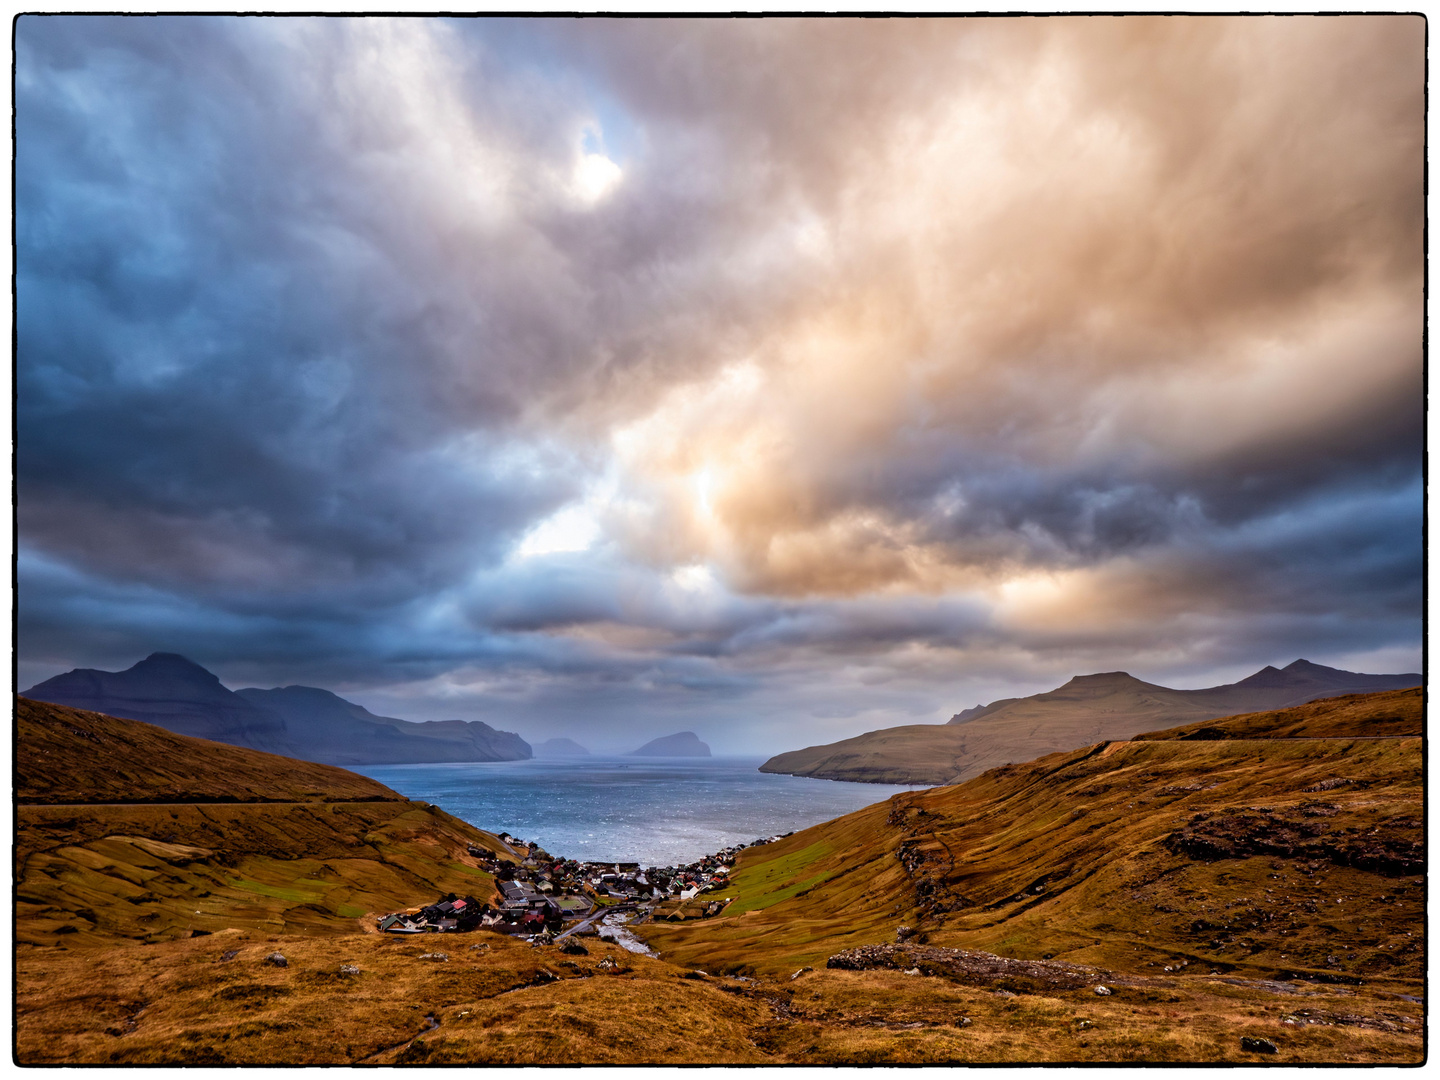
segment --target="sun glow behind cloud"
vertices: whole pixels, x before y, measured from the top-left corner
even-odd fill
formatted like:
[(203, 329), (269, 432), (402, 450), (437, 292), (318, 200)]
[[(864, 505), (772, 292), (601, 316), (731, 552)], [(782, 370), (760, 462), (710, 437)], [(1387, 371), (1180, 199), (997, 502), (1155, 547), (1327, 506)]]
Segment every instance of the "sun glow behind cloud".
[(622, 171), (618, 165), (603, 154), (595, 153), (587, 153), (582, 155), (575, 169), (572, 182), (573, 189), (584, 203), (594, 203), (603, 198), (622, 178)]

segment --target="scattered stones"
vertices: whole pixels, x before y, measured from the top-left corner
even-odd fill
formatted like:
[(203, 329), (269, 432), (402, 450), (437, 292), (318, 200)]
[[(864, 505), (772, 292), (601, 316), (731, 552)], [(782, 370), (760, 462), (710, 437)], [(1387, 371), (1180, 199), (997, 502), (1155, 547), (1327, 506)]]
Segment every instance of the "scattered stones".
[(617, 966), (614, 960), (607, 956), (606, 956), (597, 964), (597, 968), (601, 970), (612, 970)]
[(1112, 992), (1109, 988), (1103, 985), (1097, 985), (1094, 989), (1094, 993), (1101, 996), (1109, 996)]
[(1241, 1050), (1248, 1053), (1267, 1054), (1275, 1054), (1279, 1052), (1275, 1044), (1266, 1039), (1251, 1037), (1241, 1037), (1240, 1042)]
[(803, 967), (795, 972), (790, 977), (790, 981), (794, 981), (804, 974), (813, 971), (813, 967)]
[(902, 925), (897, 928), (896, 935), (896, 939), (897, 943), (903, 942), (914, 936), (916, 932), (914, 928), (908, 925)]
[(473, 944), (469, 947), (471, 951), (488, 951), (491, 945), (487, 942), (482, 942), (480, 943)]
[(450, 958), (447, 953), (441, 952), (421, 954), (418, 959), (426, 961), (439, 962), (448, 962)]
[(288, 967), (288, 962), (286, 956), (277, 951), (265, 956), (265, 962), (281, 968)]
[(921, 975), (921, 970), (918, 967), (904, 970), (904, 974), (911, 976), (917, 976)]
[(345, 964), (340, 967), (339, 972), (342, 976), (352, 977), (357, 976), (361, 973), (361, 969), (357, 966), (353, 964)]
[(927, 974), (941, 976), (972, 984), (982, 984), (1004, 981), (1006, 985), (1023, 990), (1081, 989), (1111, 975), (1108, 971), (1053, 961), (1018, 960), (975, 951), (919, 945), (887, 945), (862, 946), (836, 954), (827, 960), (827, 968), (846, 970), (890, 969), (903, 971), (916, 968)]
[(224, 951), (219, 958), (221, 962), (234, 960), (238, 955), (239, 950), (233, 949)]
[(577, 941), (567, 939), (559, 950), (566, 955), (589, 955), (589, 951), (584, 945)]

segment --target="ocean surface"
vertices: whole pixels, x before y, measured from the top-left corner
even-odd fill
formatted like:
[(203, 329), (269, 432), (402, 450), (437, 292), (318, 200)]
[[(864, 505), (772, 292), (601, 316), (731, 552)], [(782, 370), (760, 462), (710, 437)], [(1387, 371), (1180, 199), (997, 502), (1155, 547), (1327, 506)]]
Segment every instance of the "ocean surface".
[(550, 854), (585, 861), (637, 861), (646, 866), (678, 866), (733, 845), (805, 828), (883, 800), (910, 787), (822, 780), (757, 772), (763, 757), (676, 758), (590, 757), (575, 759), (508, 762), (349, 766), (411, 798), (425, 800), (484, 830), (537, 842)]

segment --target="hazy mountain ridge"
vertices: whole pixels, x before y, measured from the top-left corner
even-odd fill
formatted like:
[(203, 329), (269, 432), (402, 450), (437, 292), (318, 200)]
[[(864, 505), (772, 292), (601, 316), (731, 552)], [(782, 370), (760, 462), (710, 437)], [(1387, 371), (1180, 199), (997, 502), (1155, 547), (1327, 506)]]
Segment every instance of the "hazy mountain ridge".
[(532, 748), (516, 733), (499, 731), (481, 721), (438, 721), (416, 722), (377, 715), (326, 690), (298, 685), (274, 689), (244, 688), (235, 692), (242, 698), (283, 718), (289, 735), (302, 756), (334, 764), (401, 763), (522, 760), (532, 757)]
[(499, 731), (480, 721), (412, 722), (375, 714), (322, 688), (295, 686), (265, 690), (252, 687), (230, 692), (211, 672), (178, 654), (155, 653), (120, 673), (79, 668), (46, 680), (23, 693), (33, 699), (153, 724), (175, 733), (335, 765), (438, 762), (523, 760), (532, 756), (530, 746), (515, 733)]
[(1177, 690), (1139, 680), (1123, 671), (1077, 676), (1057, 689), (1025, 698), (1009, 698), (963, 711), (943, 725), (908, 725), (868, 732), (850, 739), (775, 755), (761, 766), (762, 771), (859, 782), (935, 784), (956, 783), (991, 768), (1101, 741), (1128, 739), (1140, 733), (1242, 713), (1290, 707), (1325, 697), (1406, 688), (1422, 682), (1420, 674), (1374, 675), (1350, 672), (1298, 660), (1282, 670), (1269, 666), (1236, 683), (1196, 690)]

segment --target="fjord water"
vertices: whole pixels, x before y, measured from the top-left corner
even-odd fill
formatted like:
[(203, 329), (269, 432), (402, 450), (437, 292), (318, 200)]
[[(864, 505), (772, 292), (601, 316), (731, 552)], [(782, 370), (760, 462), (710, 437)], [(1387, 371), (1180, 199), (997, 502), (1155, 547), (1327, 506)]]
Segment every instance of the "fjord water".
[(352, 766), (352, 770), (377, 780), (410, 798), (425, 800), (483, 830), (507, 833), (539, 844), (550, 854), (585, 861), (637, 861), (646, 866), (680, 865), (732, 845), (808, 827), (883, 800), (910, 787), (833, 781), (758, 772), (762, 757), (677, 758), (589, 757), (569, 760)]

